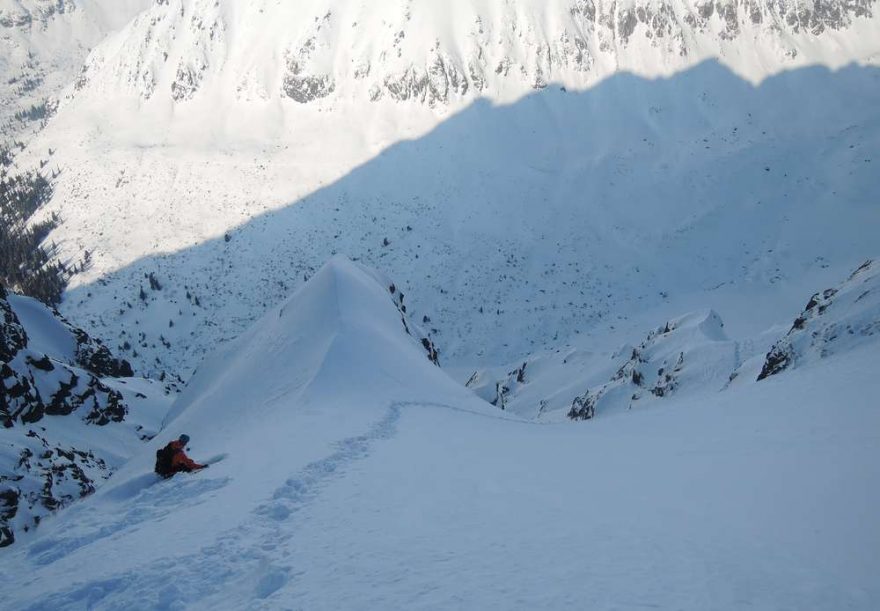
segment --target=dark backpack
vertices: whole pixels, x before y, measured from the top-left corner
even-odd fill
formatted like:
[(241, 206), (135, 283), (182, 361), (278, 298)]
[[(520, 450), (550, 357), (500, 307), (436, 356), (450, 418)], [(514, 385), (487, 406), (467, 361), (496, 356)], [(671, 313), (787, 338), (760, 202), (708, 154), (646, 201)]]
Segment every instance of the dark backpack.
[(157, 450), (156, 457), (155, 472), (159, 475), (166, 478), (173, 475), (172, 466), (172, 461), (177, 451), (171, 447), (171, 444), (168, 445), (161, 449)]

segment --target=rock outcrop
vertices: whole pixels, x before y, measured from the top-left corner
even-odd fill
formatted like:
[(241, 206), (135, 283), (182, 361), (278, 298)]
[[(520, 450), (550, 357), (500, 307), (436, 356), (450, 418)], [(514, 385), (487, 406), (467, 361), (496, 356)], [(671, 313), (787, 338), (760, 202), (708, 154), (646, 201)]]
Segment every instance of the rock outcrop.
[(97, 484), (109, 477), (120, 456), (102, 455), (101, 430), (109, 425), (124, 426), (124, 433), (115, 430), (111, 437), (128, 439), (133, 446), (150, 437), (153, 431), (138, 425), (125, 423), (133, 402), (148, 399), (141, 391), (125, 392), (121, 389), (133, 373), (129, 362), (114, 357), (105, 345), (72, 325), (55, 311), (32, 299), (13, 295), (0, 286), (0, 446), (0, 548), (12, 544), (17, 531), (27, 531), (38, 525), (42, 517), (94, 491)]
[[(616, 353), (622, 361), (609, 382), (591, 387), (574, 399), (567, 415), (571, 420), (587, 420), (596, 416), (597, 412), (615, 407), (630, 409), (642, 402), (672, 395), (695, 378), (705, 383), (707, 362), (722, 362), (732, 369), (734, 346), (725, 336), (721, 319), (713, 310), (706, 313), (688, 315), (668, 322), (653, 331), (636, 347), (627, 346)], [(727, 368), (708, 367), (710, 370)], [(703, 383), (692, 386), (702, 387)]]
[(872, 338), (876, 340), (880, 335), (880, 264), (872, 260), (868, 260), (852, 273), (850, 277), (836, 288), (830, 288), (813, 295), (803, 311), (794, 321), (789, 332), (774, 345), (767, 354), (758, 381), (762, 380), (803, 364), (819, 359), (823, 359), (835, 353), (857, 347)]

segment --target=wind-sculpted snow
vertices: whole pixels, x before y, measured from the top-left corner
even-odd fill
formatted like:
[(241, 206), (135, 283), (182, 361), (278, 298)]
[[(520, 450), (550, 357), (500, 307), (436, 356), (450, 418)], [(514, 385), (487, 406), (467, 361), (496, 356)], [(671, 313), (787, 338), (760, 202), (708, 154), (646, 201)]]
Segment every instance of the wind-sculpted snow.
[[(192, 421), (223, 419), (225, 429), (235, 425), (239, 435), (247, 436), (248, 428), (262, 424), (250, 421), (250, 412), (240, 407), (271, 397), (280, 400), (279, 409), (297, 399), (304, 400), (312, 393), (322, 394), (331, 390), (335, 394), (361, 396), (382, 379), (407, 381), (406, 386), (416, 385), (418, 380), (444, 380), (462, 396), (468, 395), (436, 367), (437, 351), (427, 333), (407, 318), (402, 289), (379, 273), (362, 267), (340, 256), (331, 260), (298, 291), (279, 306), (272, 309), (254, 326), (204, 361), (168, 415), (165, 426), (186, 427)], [(348, 383), (339, 388), (337, 376), (347, 379)]]

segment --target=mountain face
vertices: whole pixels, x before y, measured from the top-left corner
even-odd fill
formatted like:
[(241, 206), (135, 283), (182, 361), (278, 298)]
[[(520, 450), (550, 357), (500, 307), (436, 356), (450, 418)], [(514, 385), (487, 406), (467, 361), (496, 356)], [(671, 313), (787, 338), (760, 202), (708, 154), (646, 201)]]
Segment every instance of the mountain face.
[(49, 514), (92, 492), (143, 440), (151, 438), (168, 403), (168, 391), (159, 384), (135, 378), (128, 362), (114, 357), (103, 344), (35, 300), (10, 294), (0, 287), (0, 421), (3, 427), (0, 433), (0, 548), (14, 543), (17, 533), (27, 532)]
[(158, 3), (137, 17), (121, 35), (96, 51), (89, 60), (75, 87), (99, 96), (130, 93), (140, 98), (179, 102), (200, 98), (258, 102), (289, 100), (299, 104), (317, 103), (326, 107), (368, 100), (413, 101), (430, 106), (445, 105), (483, 96), (517, 96), (529, 88), (540, 89), (554, 82), (581, 88), (619, 70), (665, 74), (710, 56), (721, 56), (756, 80), (787, 65), (830, 58), (839, 36), (849, 34), (848, 43), (875, 52), (870, 43), (858, 41), (858, 33), (873, 22), (874, 6), (869, 0), (806, 2), (781, 2), (761, 0), (690, 2), (559, 0), (482, 1), (458, 0), (443, 3), (410, 0), (377, 5), (359, 0), (314, 0), (296, 3), (177, 0)]
[(0, 41), (4, 45), (0, 58), (0, 135), (3, 139), (18, 138), (24, 139), (38, 129), (56, 110), (58, 93), (73, 81), (89, 51), (110, 32), (121, 27), (138, 12), (151, 4), (151, 0), (0, 0)]

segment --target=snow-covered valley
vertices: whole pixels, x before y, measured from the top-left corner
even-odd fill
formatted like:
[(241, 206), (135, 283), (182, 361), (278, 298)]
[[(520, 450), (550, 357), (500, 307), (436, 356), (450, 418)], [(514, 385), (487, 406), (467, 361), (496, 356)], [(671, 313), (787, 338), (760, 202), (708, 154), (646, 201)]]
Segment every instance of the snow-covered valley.
[[(5, 137), (25, 141), (0, 158), (0, 180), (31, 168), (52, 180), (30, 224), (47, 219), (45, 245), (73, 274), (57, 310), (0, 288), (0, 572), (13, 578), (0, 606), (12, 609), (326, 608), (869, 609), (878, 608), (880, 397), (880, 20), (877, 2), (494, 0), (308, 0), (296, 3), (222, 0), (0, 0), (0, 127)], [(151, 471), (159, 449), (182, 433), (190, 435), (189, 456), (213, 462), (207, 470), (162, 480)], [(49, 112), (35, 120), (15, 114), (39, 101)]]

